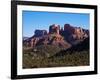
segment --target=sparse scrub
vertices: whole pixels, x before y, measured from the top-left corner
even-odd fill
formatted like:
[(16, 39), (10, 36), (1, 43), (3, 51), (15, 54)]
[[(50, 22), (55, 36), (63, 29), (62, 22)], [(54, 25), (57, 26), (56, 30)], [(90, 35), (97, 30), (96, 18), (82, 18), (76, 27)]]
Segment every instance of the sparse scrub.
[[(60, 53), (61, 49), (58, 47), (52, 46), (48, 45), (50, 46), (40, 46), (36, 47), (37, 51), (35, 53), (32, 48), (25, 50), (24, 48), (23, 51), (23, 68), (40, 68), (51, 67), (55, 67), (70, 66), (84, 66), (89, 65), (89, 52), (88, 50), (80, 51), (72, 51), (74, 52), (67, 51)], [(65, 54), (63, 55), (60, 54)]]

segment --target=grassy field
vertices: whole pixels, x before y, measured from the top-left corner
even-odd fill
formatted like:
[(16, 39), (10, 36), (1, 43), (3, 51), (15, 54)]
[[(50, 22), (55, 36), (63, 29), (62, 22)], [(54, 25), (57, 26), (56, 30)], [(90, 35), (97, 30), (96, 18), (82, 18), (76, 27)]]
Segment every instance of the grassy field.
[(24, 46), (23, 51), (23, 68), (40, 68), (51, 67), (55, 67), (70, 66), (84, 66), (89, 65), (89, 51), (87, 50), (80, 51), (76, 51), (70, 52), (72, 51), (68, 51), (60, 52), (64, 50), (58, 47), (54, 46), (47, 45), (49, 46), (39, 46), (35, 48), (25, 48)]

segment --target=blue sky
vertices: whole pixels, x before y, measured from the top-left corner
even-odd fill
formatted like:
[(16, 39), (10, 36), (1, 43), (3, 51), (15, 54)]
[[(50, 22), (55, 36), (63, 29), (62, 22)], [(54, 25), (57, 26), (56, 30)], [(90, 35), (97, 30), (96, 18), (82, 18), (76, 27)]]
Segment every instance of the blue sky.
[(32, 37), (30, 36), (34, 35), (34, 31), (37, 29), (39, 29), (44, 30), (44, 29), (48, 31), (49, 30), (49, 26), (53, 24), (58, 24), (62, 27), (65, 26), (63, 25), (67, 23), (73, 26), (81, 27), (87, 29), (89, 29), (90, 24), (89, 23), (89, 14), (83, 13), (69, 13), (55, 12), (42, 12), (28, 11), (23, 11), (22, 13), (22, 17), (23, 31), (23, 36), (26, 37)]

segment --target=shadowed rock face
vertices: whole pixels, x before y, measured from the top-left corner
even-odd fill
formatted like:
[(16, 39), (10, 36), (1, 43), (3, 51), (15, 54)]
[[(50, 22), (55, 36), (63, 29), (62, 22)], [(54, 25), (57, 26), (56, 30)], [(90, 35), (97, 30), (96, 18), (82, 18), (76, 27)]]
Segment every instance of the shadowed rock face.
[(79, 27), (74, 27), (69, 24), (65, 24), (64, 26), (64, 30), (62, 27), (60, 30), (60, 25), (58, 25), (54, 24), (49, 27), (49, 32), (48, 34), (46, 30), (35, 30), (35, 34), (30, 38), (27, 39), (23, 41), (24, 45), (29, 47), (33, 47), (41, 45), (51, 45), (58, 46), (65, 49), (70, 48), (70, 47), (79, 43), (83, 41), (85, 41), (83, 40), (89, 37), (89, 30), (86, 30)]
[(47, 35), (47, 31), (45, 30), (35, 30), (35, 35), (33, 36), (38, 37), (40, 37), (44, 35)]
[(81, 41), (85, 40), (84, 39), (89, 37), (89, 31), (81, 28), (79, 27), (74, 27), (69, 24), (65, 24), (64, 27), (64, 29), (61, 33), (63, 37), (64, 35), (66, 42), (67, 40), (70, 44), (75, 45)]

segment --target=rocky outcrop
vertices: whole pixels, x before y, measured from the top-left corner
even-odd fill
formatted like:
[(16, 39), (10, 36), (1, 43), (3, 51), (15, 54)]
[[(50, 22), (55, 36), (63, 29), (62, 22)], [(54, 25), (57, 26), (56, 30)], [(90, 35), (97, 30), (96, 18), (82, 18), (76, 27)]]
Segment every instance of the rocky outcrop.
[(65, 24), (64, 26), (64, 30), (62, 27), (60, 30), (60, 25), (59, 25), (54, 24), (49, 27), (49, 32), (48, 32), (45, 30), (35, 30), (35, 34), (30, 38), (27, 39), (23, 41), (24, 45), (30, 47), (35, 47), (41, 45), (51, 45), (58, 46), (65, 49), (71, 47), (73, 45), (75, 45), (79, 43), (85, 39), (89, 37), (89, 30), (86, 30), (79, 27), (74, 27), (69, 24)]
[(46, 35), (47, 35), (47, 31), (45, 30), (35, 30), (34, 38), (35, 37), (40, 37)]
[(81, 27), (74, 27), (69, 24), (65, 24), (64, 26), (64, 30), (62, 31), (61, 32), (62, 36), (64, 36), (66, 41), (68, 41), (70, 44), (75, 45), (81, 41), (82, 41), (87, 38), (89, 37), (89, 30), (82, 29)]
[(50, 26), (49, 29), (49, 33), (52, 34), (54, 33), (59, 34), (60, 29), (60, 25), (59, 25), (54, 24)]
[(74, 33), (75, 29), (74, 27), (73, 27), (69, 24), (65, 24), (64, 27), (64, 31), (68, 32), (66, 33), (70, 35)]
[(67, 48), (71, 47), (71, 45), (63, 39), (65, 38), (58, 34), (56, 35), (54, 35), (51, 40), (50, 43), (52, 45), (58, 46), (63, 48)]

